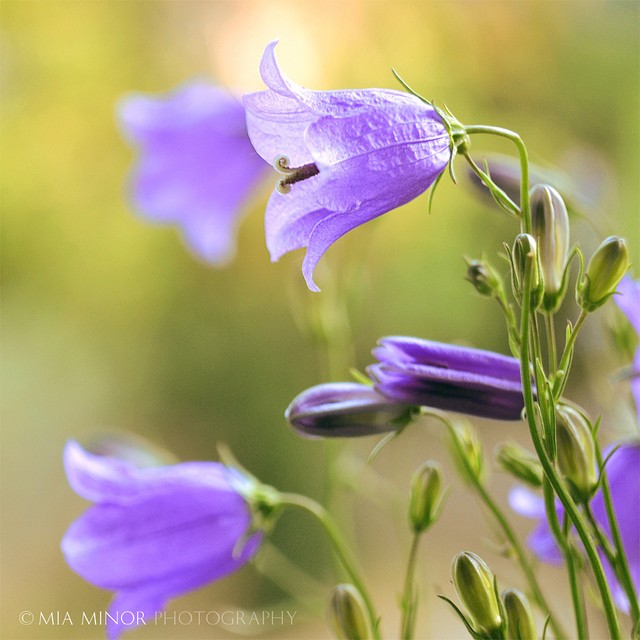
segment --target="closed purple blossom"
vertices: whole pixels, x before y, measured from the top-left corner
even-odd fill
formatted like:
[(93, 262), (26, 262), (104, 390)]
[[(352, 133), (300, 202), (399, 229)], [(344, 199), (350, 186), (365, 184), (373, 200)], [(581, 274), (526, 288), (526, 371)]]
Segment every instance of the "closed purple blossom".
[(430, 105), (407, 93), (381, 89), (330, 91), (310, 91), (292, 82), (282, 74), (275, 59), (274, 42), (266, 47), (260, 67), (262, 78), (269, 89), (244, 96), (249, 135), (258, 153), (268, 162), (275, 165), (284, 175), (270, 199), (266, 211), (266, 234), (267, 246), (274, 261), (290, 251), (307, 246), (303, 267), (303, 274), (311, 290), (318, 291), (313, 279), (313, 271), (320, 258), (335, 241), (350, 230), (412, 200), (431, 186), (451, 159), (450, 138), (440, 117)]
[(140, 156), (131, 179), (132, 198), (139, 211), (150, 220), (179, 225), (188, 245), (199, 256), (210, 263), (223, 264), (234, 255), (236, 227), (251, 194), (267, 172), (263, 162), (255, 152), (247, 135), (245, 113), (242, 103), (224, 90), (203, 80), (185, 84), (173, 91), (162, 96), (133, 95), (122, 100), (118, 109), (119, 120), (127, 136), (139, 150)]
[(146, 621), (165, 608), (168, 600), (234, 572), (254, 555), (262, 538), (260, 532), (250, 535), (251, 517), (249, 506), (240, 493), (249, 481), (238, 472), (216, 462), (189, 462), (163, 467), (138, 468), (122, 460), (90, 454), (74, 442), (68, 442), (64, 454), (65, 468), (70, 485), (77, 493), (95, 504), (70, 526), (62, 541), (62, 550), (70, 567), (90, 583), (116, 592), (107, 616), (107, 637), (114, 640), (129, 627), (122, 625), (118, 611), (140, 612)]
[(489, 418), (508, 420), (519, 420), (524, 405), (522, 394), (519, 362), (514, 358), (487, 351), (436, 342), (409, 337), (386, 337), (381, 339), (372, 353), (380, 362), (369, 367), (368, 371), (376, 383), (375, 387), (378, 392), (396, 401)]
[[(638, 336), (640, 337), (640, 281), (632, 279), (630, 276), (625, 276), (618, 285), (617, 290), (618, 293), (613, 297), (618, 306), (626, 316)], [(640, 423), (640, 345), (636, 350), (633, 360), (631, 371), (630, 386), (635, 403), (638, 416), (638, 420)]]
[(294, 398), (285, 412), (285, 417), (291, 426), (302, 435), (316, 437), (345, 437), (364, 436), (397, 430), (405, 426), (415, 414), (418, 409), (407, 404), (391, 401), (378, 393), (370, 386), (353, 382), (339, 382), (322, 384), (309, 388)]
[[(613, 506), (629, 567), (631, 577), (636, 590), (640, 589), (640, 476), (638, 472), (640, 468), (640, 442), (624, 443), (612, 454), (607, 463), (606, 469)], [(543, 499), (540, 495), (522, 487), (516, 487), (510, 491), (509, 502), (512, 509), (524, 516), (537, 519), (538, 523), (526, 543), (540, 560), (557, 565), (562, 562), (562, 556), (548, 525)], [(629, 602), (604, 554), (600, 553), (609, 585), (616, 605), (626, 614), (629, 610)], [(601, 491), (598, 491), (590, 503), (593, 514), (598, 524), (610, 538), (610, 530)], [(557, 509), (560, 520), (565, 512), (559, 504)], [(609, 447), (604, 453), (605, 460), (611, 449)]]

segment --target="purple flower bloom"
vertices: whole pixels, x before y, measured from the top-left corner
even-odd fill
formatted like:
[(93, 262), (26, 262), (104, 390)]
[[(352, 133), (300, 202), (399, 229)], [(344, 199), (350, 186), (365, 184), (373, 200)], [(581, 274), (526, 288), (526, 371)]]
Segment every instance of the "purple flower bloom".
[[(636, 589), (640, 589), (640, 477), (637, 472), (640, 467), (640, 442), (624, 443), (613, 453), (606, 466), (611, 495), (623, 546), (628, 560), (631, 577)], [(543, 497), (523, 487), (516, 487), (510, 491), (509, 502), (512, 509), (524, 516), (537, 519), (538, 524), (527, 540), (528, 545), (539, 559), (555, 565), (561, 563), (562, 557), (547, 523)], [(629, 604), (626, 594), (619, 584), (611, 567), (601, 552), (605, 571), (616, 605), (623, 611), (629, 613)], [(609, 536), (610, 530), (601, 491), (598, 491), (590, 503), (596, 521)], [(563, 508), (558, 505), (558, 515), (562, 518)], [(604, 451), (605, 458), (612, 449)]]
[(343, 437), (364, 436), (397, 430), (406, 425), (417, 410), (408, 404), (391, 401), (377, 393), (371, 386), (356, 383), (342, 382), (317, 385), (304, 391), (293, 400), (285, 412), (286, 419), (295, 430), (304, 436), (331, 437)]
[(292, 82), (283, 75), (276, 64), (273, 42), (266, 47), (261, 64), (261, 76), (269, 89), (244, 96), (249, 135), (258, 153), (269, 163), (275, 163), (284, 175), (268, 203), (266, 214), (267, 246), (274, 261), (287, 252), (307, 246), (303, 267), (303, 274), (311, 291), (319, 290), (313, 281), (313, 271), (320, 258), (335, 241), (350, 230), (412, 200), (429, 188), (446, 167), (451, 157), (450, 138), (440, 117), (430, 105), (407, 93), (381, 89), (330, 91), (310, 91)]
[[(621, 281), (617, 287), (618, 295), (613, 296), (618, 306), (626, 316), (638, 336), (640, 337), (640, 281), (633, 280), (630, 276), (625, 276)], [(636, 406), (639, 423), (640, 421), (640, 346), (635, 351), (632, 367), (630, 385), (632, 393)]]
[(138, 468), (117, 458), (96, 456), (84, 451), (76, 442), (68, 442), (63, 455), (69, 484), (81, 496), (96, 504), (70, 526), (62, 541), (62, 550), (70, 567), (89, 582), (117, 593), (110, 607), (106, 635), (113, 640), (126, 630), (118, 615), (119, 611), (141, 612), (146, 620), (164, 608), (168, 600), (234, 572), (253, 556), (261, 542), (261, 532), (250, 535), (251, 517), (249, 507), (240, 492), (249, 481), (238, 472), (215, 462), (190, 462), (164, 467)]
[(158, 97), (134, 95), (123, 100), (118, 109), (119, 119), (127, 136), (140, 150), (139, 162), (133, 173), (132, 188), (135, 205), (143, 215), (154, 221), (177, 224), (181, 227), (187, 243), (196, 254), (210, 263), (220, 264), (230, 259), (235, 251), (235, 230), (244, 205), (259, 182), (265, 177), (267, 168), (252, 147), (247, 134), (244, 108), (240, 102), (224, 90), (203, 80), (183, 85), (172, 92)]
[(373, 355), (379, 360), (379, 364), (372, 365), (368, 370), (372, 378), (377, 381), (375, 387), (378, 392), (398, 402), (403, 402), (489, 418), (508, 420), (520, 420), (524, 404), (522, 394), (519, 362), (514, 358), (486, 351), (407, 337), (384, 337), (373, 351)]

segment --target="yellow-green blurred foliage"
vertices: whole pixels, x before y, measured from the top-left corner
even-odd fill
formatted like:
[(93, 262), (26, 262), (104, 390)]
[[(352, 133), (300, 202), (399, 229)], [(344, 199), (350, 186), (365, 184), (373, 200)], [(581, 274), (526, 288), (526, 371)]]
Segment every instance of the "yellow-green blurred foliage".
[[(285, 425), (282, 412), (295, 393), (330, 376), (346, 378), (348, 366), (366, 367), (373, 342), (384, 334), (407, 334), (508, 351), (498, 310), (475, 294), (464, 280), (464, 257), (494, 256), (516, 233), (515, 223), (471, 195), (460, 162), (458, 187), (444, 179), (429, 215), (426, 196), (343, 238), (325, 257), (317, 275), (322, 295), (304, 290), (298, 252), (271, 266), (263, 241), (262, 216), (269, 186), (254, 200), (241, 227), (238, 254), (230, 267), (218, 271), (194, 259), (173, 229), (146, 223), (127, 201), (126, 179), (134, 157), (119, 133), (113, 108), (129, 91), (162, 92), (194, 76), (206, 75), (240, 92), (259, 89), (258, 61), (265, 43), (279, 37), (278, 55), (284, 71), (301, 84), (318, 89), (377, 86), (399, 88), (390, 71), (393, 66), (419, 93), (449, 107), (466, 124), (495, 124), (520, 132), (535, 162), (562, 168), (590, 197), (589, 220), (575, 219), (573, 234), (588, 255), (610, 232), (629, 237), (633, 262), (638, 263), (639, 4), (633, 1), (295, 1), (3, 1), (1, 7), (3, 289), (2, 638), (100, 638), (104, 632), (97, 626), (19, 625), (20, 611), (81, 613), (106, 609), (110, 595), (86, 584), (67, 568), (59, 551), (59, 538), (86, 505), (69, 490), (61, 466), (61, 450), (67, 438), (86, 439), (112, 430), (141, 434), (184, 459), (215, 459), (217, 442), (226, 441), (242, 463), (264, 481), (283, 489), (325, 496), (324, 459), (333, 454), (320, 442), (299, 440)], [(394, 633), (396, 600), (407, 541), (404, 515), (370, 508), (366, 498), (338, 498), (343, 518), (354, 512), (350, 533), (364, 537), (358, 549)], [(479, 539), (491, 537), (472, 498), (458, 487), (431, 536), (438, 560), (426, 560), (430, 619), (421, 627), (429, 637), (444, 637), (443, 626), (463, 631), (432, 594), (449, 593), (448, 562), (463, 547), (490, 556)], [(607, 376), (621, 362), (602, 333), (608, 307), (588, 325), (574, 391), (622, 420), (631, 414), (611, 409), (628, 399), (622, 386), (610, 388)], [(272, 609), (286, 595), (249, 567), (240, 574), (173, 604), (176, 610)], [(308, 572), (330, 585), (337, 580), (322, 535), (302, 517), (287, 516), (275, 531), (275, 542)], [(374, 464), (375, 470), (394, 479), (405, 493), (412, 470), (426, 457), (445, 457), (436, 428), (402, 438)], [(345, 332), (335, 283), (352, 294), (349, 310), (353, 344), (327, 359), (323, 342), (304, 329), (311, 316), (336, 329), (338, 346)], [(237, 629), (192, 625), (167, 625), (135, 632), (142, 638), (232, 637)], [(328, 638), (320, 617), (293, 629), (267, 626), (267, 637)], [(513, 435), (518, 426), (479, 423), (489, 453), (497, 439)], [(475, 138), (474, 150), (513, 152), (506, 142)], [(357, 460), (364, 458), (372, 442), (341, 445)], [(503, 496), (507, 480), (497, 475), (495, 489)]]

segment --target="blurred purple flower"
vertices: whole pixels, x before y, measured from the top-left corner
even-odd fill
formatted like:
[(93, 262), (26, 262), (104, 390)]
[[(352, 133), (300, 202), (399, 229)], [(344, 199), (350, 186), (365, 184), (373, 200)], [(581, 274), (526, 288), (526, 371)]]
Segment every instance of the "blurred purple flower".
[(386, 337), (381, 339), (372, 354), (380, 361), (368, 368), (368, 372), (376, 382), (375, 388), (381, 394), (396, 401), (495, 419), (510, 420), (519, 420), (524, 405), (522, 393), (519, 362), (514, 358), (486, 351), (407, 337)]
[[(640, 468), (640, 442), (623, 444), (613, 453), (606, 466), (611, 495), (623, 546), (628, 560), (631, 577), (636, 589), (640, 589), (640, 476), (637, 472)], [(509, 495), (509, 502), (512, 509), (522, 515), (539, 520), (537, 525), (527, 540), (528, 545), (538, 558), (547, 563), (558, 564), (562, 563), (562, 556), (547, 523), (543, 497), (524, 487), (513, 487)], [(616, 605), (627, 614), (629, 610), (628, 598), (616, 578), (613, 570), (601, 552), (605, 571)], [(595, 519), (602, 529), (610, 536), (610, 530), (601, 491), (598, 491), (590, 503)], [(558, 504), (559, 519), (563, 517), (564, 509)], [(604, 451), (605, 460), (612, 448)]]
[(345, 437), (364, 436), (397, 430), (405, 426), (416, 412), (416, 407), (391, 401), (376, 392), (371, 386), (348, 382), (322, 384), (312, 387), (299, 394), (291, 403), (285, 412), (285, 416), (290, 425), (299, 433), (306, 436), (329, 437)]
[[(626, 316), (638, 336), (640, 337), (640, 281), (634, 279), (629, 276), (625, 276), (618, 285), (617, 290), (618, 294), (613, 297), (619, 307)], [(638, 420), (640, 424), (640, 345), (636, 350), (632, 365), (630, 384), (638, 415)]]
[(62, 550), (70, 567), (86, 580), (100, 587), (117, 592), (109, 610), (112, 617), (107, 623), (107, 637), (117, 639), (130, 625), (121, 623), (118, 612), (141, 612), (146, 621), (165, 608), (168, 600), (234, 572), (253, 556), (261, 542), (261, 532), (250, 535), (251, 517), (249, 507), (240, 492), (249, 481), (238, 472), (216, 462), (188, 462), (170, 466), (139, 468), (116, 458), (92, 455), (72, 441), (65, 447), (64, 462), (70, 486), (80, 495), (96, 504), (70, 526), (62, 541)]
[(260, 67), (262, 78), (269, 89), (244, 96), (249, 135), (258, 153), (269, 163), (273, 163), (284, 175), (268, 203), (266, 214), (266, 243), (273, 261), (292, 250), (307, 247), (302, 270), (310, 290), (318, 291), (313, 279), (313, 271), (320, 258), (335, 241), (350, 230), (412, 200), (430, 187), (446, 167), (451, 157), (450, 138), (440, 117), (430, 105), (407, 93), (381, 89), (330, 91), (310, 91), (288, 80), (278, 68), (274, 52), (276, 43), (272, 42), (266, 47)]
[(132, 197), (136, 207), (149, 220), (180, 225), (188, 246), (199, 256), (210, 263), (221, 264), (233, 258), (237, 223), (250, 196), (258, 184), (267, 174), (268, 168), (255, 152), (248, 138), (244, 108), (238, 100), (224, 90), (204, 81), (194, 81), (161, 96), (133, 95), (122, 100), (118, 108), (119, 120), (126, 135), (140, 151), (140, 157), (132, 177)]

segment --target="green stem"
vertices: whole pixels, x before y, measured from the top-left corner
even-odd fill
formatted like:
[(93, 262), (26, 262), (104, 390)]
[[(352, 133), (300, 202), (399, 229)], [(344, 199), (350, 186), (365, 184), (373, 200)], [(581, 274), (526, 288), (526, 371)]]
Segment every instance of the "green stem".
[(531, 214), (529, 198), (529, 167), (527, 150), (522, 140), (518, 134), (510, 130), (498, 127), (479, 125), (465, 126), (466, 134), (481, 133), (495, 135), (506, 138), (515, 144), (520, 158), (521, 182), (521, 194), (520, 210), (522, 215), (524, 232), (530, 234), (532, 229), (531, 218)]
[(567, 545), (565, 557), (569, 577), (576, 624), (577, 638), (589, 638), (588, 624), (586, 615), (583, 590), (582, 590), (579, 579), (576, 552), (569, 538), (570, 526), (570, 521), (565, 514), (563, 532)]
[(280, 495), (280, 506), (298, 508), (314, 516), (322, 525), (333, 547), (337, 557), (348, 575), (353, 585), (361, 595), (366, 607), (373, 633), (374, 640), (380, 640), (379, 629), (379, 620), (371, 599), (360, 575), (356, 568), (354, 560), (336, 525), (328, 511), (318, 503), (307, 497), (296, 494), (285, 493)]
[(557, 371), (557, 363), (556, 342), (555, 327), (552, 313), (544, 313), (545, 321), (548, 352), (548, 360), (549, 358), (548, 367), (554, 377)]
[(416, 599), (414, 595), (414, 577), (421, 532), (415, 532), (413, 537), (408, 559), (407, 568), (402, 599), (402, 617), (401, 636), (402, 640), (411, 640), (414, 636), (414, 628), (416, 616)]
[[(483, 502), (495, 519), (512, 549), (527, 581), (530, 592), (542, 612), (548, 616), (549, 622), (557, 639), (567, 636), (553, 615), (541, 589), (537, 581), (536, 576), (527, 554), (505, 515), (491, 496), (482, 482), (476, 475), (470, 467), (467, 460), (464, 456), (460, 456), (461, 462), (465, 465), (468, 477), (472, 480), (473, 485)], [(445, 412), (430, 408), (424, 413), (440, 420), (450, 429), (454, 429)]]
[(536, 416), (533, 392), (530, 375), (529, 335), (531, 314), (532, 260), (527, 260), (524, 278), (524, 289), (521, 322), (521, 347), (520, 362), (524, 401), (531, 438), (546, 476), (565, 509), (579, 536), (591, 565), (601, 598), (611, 640), (618, 640), (620, 636), (620, 629), (611, 594), (602, 565), (595, 546), (584, 520), (555, 468), (552, 464), (541, 440), (536, 422)]

